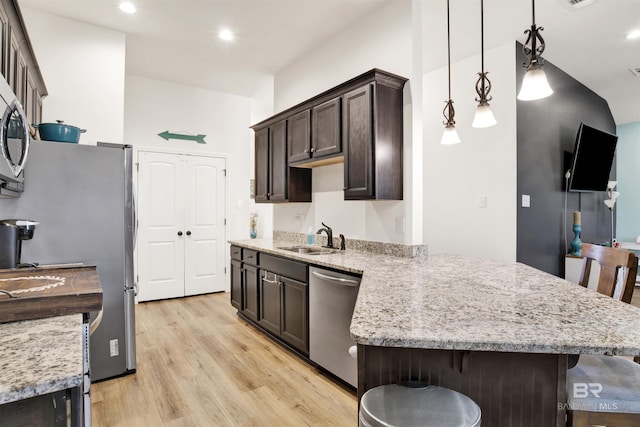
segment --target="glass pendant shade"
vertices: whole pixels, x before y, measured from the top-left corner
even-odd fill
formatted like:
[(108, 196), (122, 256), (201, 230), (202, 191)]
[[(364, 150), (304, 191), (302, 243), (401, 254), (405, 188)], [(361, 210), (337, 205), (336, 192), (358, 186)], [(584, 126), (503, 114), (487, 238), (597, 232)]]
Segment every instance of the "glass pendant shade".
[(447, 125), (444, 130), (441, 141), (442, 146), (443, 145), (451, 145), (456, 144), (461, 142), (454, 125)]
[(549, 96), (554, 92), (549, 85), (544, 70), (540, 67), (532, 67), (525, 72), (525, 73), (520, 91), (516, 97), (520, 100), (525, 101), (541, 99)]
[(496, 124), (497, 122), (488, 103), (478, 105), (476, 109), (473, 122), (471, 127), (478, 128), (483, 128), (490, 127)]

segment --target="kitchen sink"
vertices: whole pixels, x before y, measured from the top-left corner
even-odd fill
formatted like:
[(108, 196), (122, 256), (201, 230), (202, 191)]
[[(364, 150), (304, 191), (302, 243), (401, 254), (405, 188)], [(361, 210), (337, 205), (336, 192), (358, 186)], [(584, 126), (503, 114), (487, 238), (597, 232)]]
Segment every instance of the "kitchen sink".
[(278, 247), (278, 249), (284, 250), (301, 254), (312, 255), (317, 255), (330, 254), (338, 252), (338, 249), (333, 249), (321, 247), (308, 246), (302, 245), (297, 246)]

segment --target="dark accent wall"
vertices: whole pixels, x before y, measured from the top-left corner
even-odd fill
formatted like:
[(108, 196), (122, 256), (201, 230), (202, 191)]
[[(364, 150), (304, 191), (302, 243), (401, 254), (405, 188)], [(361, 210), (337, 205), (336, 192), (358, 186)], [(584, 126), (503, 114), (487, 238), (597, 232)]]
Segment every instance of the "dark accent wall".
[[(581, 83), (549, 62), (543, 66), (554, 93), (550, 97), (534, 101), (517, 101), (517, 260), (555, 275), (563, 276), (565, 251), (563, 230), (564, 212), (564, 151), (573, 152), (576, 134), (581, 122), (614, 134), (616, 130), (615, 123), (606, 101)], [(599, 243), (610, 240), (610, 214), (604, 203), (606, 192), (582, 193), (569, 192), (566, 220), (567, 245), (573, 238), (573, 211), (580, 210), (582, 214), (582, 242)], [(524, 72), (522, 65), (526, 60), (520, 43), (516, 41), (516, 72), (517, 90), (519, 90)], [(522, 208), (522, 194), (531, 195), (531, 208)], [(611, 177), (615, 178), (615, 159)]]

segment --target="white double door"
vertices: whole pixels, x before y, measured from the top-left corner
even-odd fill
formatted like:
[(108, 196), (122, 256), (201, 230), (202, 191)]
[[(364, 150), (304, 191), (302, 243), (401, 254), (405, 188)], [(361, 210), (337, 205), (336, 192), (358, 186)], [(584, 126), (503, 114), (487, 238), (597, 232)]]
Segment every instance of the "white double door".
[(226, 290), (225, 269), (225, 159), (221, 158), (141, 151), (138, 154), (138, 228), (137, 251), (138, 301), (147, 301), (222, 291)]

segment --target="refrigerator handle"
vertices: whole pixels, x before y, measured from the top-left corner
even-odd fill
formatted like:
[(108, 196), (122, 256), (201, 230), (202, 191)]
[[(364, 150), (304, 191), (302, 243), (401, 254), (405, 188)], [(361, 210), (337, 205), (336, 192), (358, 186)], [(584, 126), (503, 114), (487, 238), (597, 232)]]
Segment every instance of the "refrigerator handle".
[(137, 242), (138, 224), (138, 220), (136, 198), (136, 191), (135, 186), (132, 185), (132, 202), (133, 224), (133, 249), (135, 250)]

